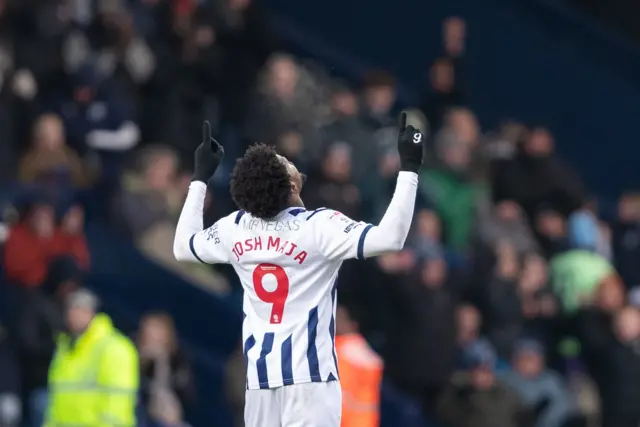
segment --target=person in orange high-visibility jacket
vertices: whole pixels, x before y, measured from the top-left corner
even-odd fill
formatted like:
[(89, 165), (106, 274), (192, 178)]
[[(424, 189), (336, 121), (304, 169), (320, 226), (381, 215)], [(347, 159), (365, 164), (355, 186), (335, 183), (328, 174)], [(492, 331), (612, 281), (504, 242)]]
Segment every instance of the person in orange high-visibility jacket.
[(105, 314), (96, 312), (98, 302), (97, 297), (87, 290), (81, 289), (70, 294), (66, 301), (67, 307), (66, 320), (68, 331), (59, 337), (54, 357), (49, 370), (49, 404), (44, 427), (136, 427), (135, 411), (139, 379), (139, 367), (137, 351), (131, 341), (114, 328), (110, 318)]
[(379, 427), (380, 390), (382, 378), (383, 364), (381, 359), (358, 332), (358, 326), (344, 307), (339, 306), (337, 311), (336, 324), (336, 349), (338, 360), (338, 366), (343, 396), (343, 405), (341, 427)]

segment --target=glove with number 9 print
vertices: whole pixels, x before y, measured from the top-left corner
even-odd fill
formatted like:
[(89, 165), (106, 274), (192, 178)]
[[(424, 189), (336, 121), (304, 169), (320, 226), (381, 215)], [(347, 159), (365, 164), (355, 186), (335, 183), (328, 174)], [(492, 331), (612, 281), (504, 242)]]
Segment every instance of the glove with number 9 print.
[(402, 112), (400, 118), (398, 144), (398, 150), (400, 158), (400, 170), (405, 171), (413, 172), (417, 173), (422, 163), (423, 157), (423, 153), (425, 142), (425, 138), (420, 130), (411, 125), (407, 126), (406, 123), (407, 118), (405, 112)]

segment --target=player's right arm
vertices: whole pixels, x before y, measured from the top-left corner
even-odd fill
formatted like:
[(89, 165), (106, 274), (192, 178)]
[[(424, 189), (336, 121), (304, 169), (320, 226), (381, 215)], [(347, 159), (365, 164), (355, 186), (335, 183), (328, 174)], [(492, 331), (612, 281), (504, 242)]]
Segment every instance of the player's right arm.
[(210, 124), (206, 121), (203, 126), (203, 143), (196, 149), (195, 158), (195, 169), (193, 177), (176, 229), (174, 240), (173, 251), (175, 258), (179, 261), (188, 261), (208, 263), (228, 263), (228, 253), (225, 248), (224, 242), (229, 228), (224, 226), (225, 222), (229, 221), (229, 217), (223, 218), (209, 228), (203, 231), (203, 210), (207, 189), (207, 182), (215, 172), (224, 154), (223, 148), (211, 136)]
[[(320, 252), (329, 259), (344, 259), (357, 258), (362, 259), (390, 252), (398, 251), (402, 249), (410, 229), (414, 211), (418, 182), (418, 171), (422, 162), (425, 136), (418, 130), (412, 126), (406, 126), (406, 114), (402, 113), (398, 145), (401, 162), (401, 169), (399, 173), (394, 194), (390, 203), (382, 219), (378, 225), (367, 224), (351, 220), (343, 215), (333, 211), (323, 212), (314, 224), (315, 238)], [(313, 213), (307, 219), (313, 221)]]

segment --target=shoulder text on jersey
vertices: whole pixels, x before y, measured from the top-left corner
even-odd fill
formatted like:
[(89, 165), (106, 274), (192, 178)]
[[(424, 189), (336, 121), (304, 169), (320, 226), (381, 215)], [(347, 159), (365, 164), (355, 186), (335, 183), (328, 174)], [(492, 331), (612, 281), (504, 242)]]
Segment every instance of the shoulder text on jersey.
[(285, 221), (280, 220), (274, 221), (268, 221), (257, 219), (249, 219), (244, 221), (242, 225), (244, 230), (251, 231), (298, 231), (300, 228), (300, 220), (296, 219)]
[(238, 241), (234, 243), (232, 250), (233, 253), (236, 257), (236, 261), (239, 261), (244, 254), (254, 251), (259, 251), (264, 250), (276, 252), (286, 256), (291, 257), (300, 264), (304, 262), (308, 254), (305, 250), (300, 250), (295, 243), (288, 241), (281, 241), (280, 237), (270, 236), (261, 236), (259, 237), (249, 238), (243, 241)]

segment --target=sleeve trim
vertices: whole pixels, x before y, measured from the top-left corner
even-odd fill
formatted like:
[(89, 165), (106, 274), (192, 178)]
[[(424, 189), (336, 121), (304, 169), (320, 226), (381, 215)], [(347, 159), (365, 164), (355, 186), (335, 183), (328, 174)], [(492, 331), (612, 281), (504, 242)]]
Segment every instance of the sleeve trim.
[(373, 226), (372, 224), (368, 224), (364, 229), (361, 234), (359, 238), (357, 249), (357, 258), (360, 259), (364, 259), (364, 245), (366, 236), (370, 230)]
[(319, 208), (312, 212), (306, 219), (307, 221), (309, 220), (315, 215), (320, 212), (327, 210), (327, 208), (322, 207), (324, 208)]
[(194, 239), (196, 235), (197, 234), (193, 234), (190, 239), (189, 242), (189, 246), (192, 253), (197, 260), (202, 263), (205, 264), (205, 263), (197, 254), (195, 250), (194, 243)]
[(242, 217), (246, 212), (243, 210), (241, 210), (237, 212), (236, 216), (234, 221), (236, 225), (239, 224), (240, 220)]

